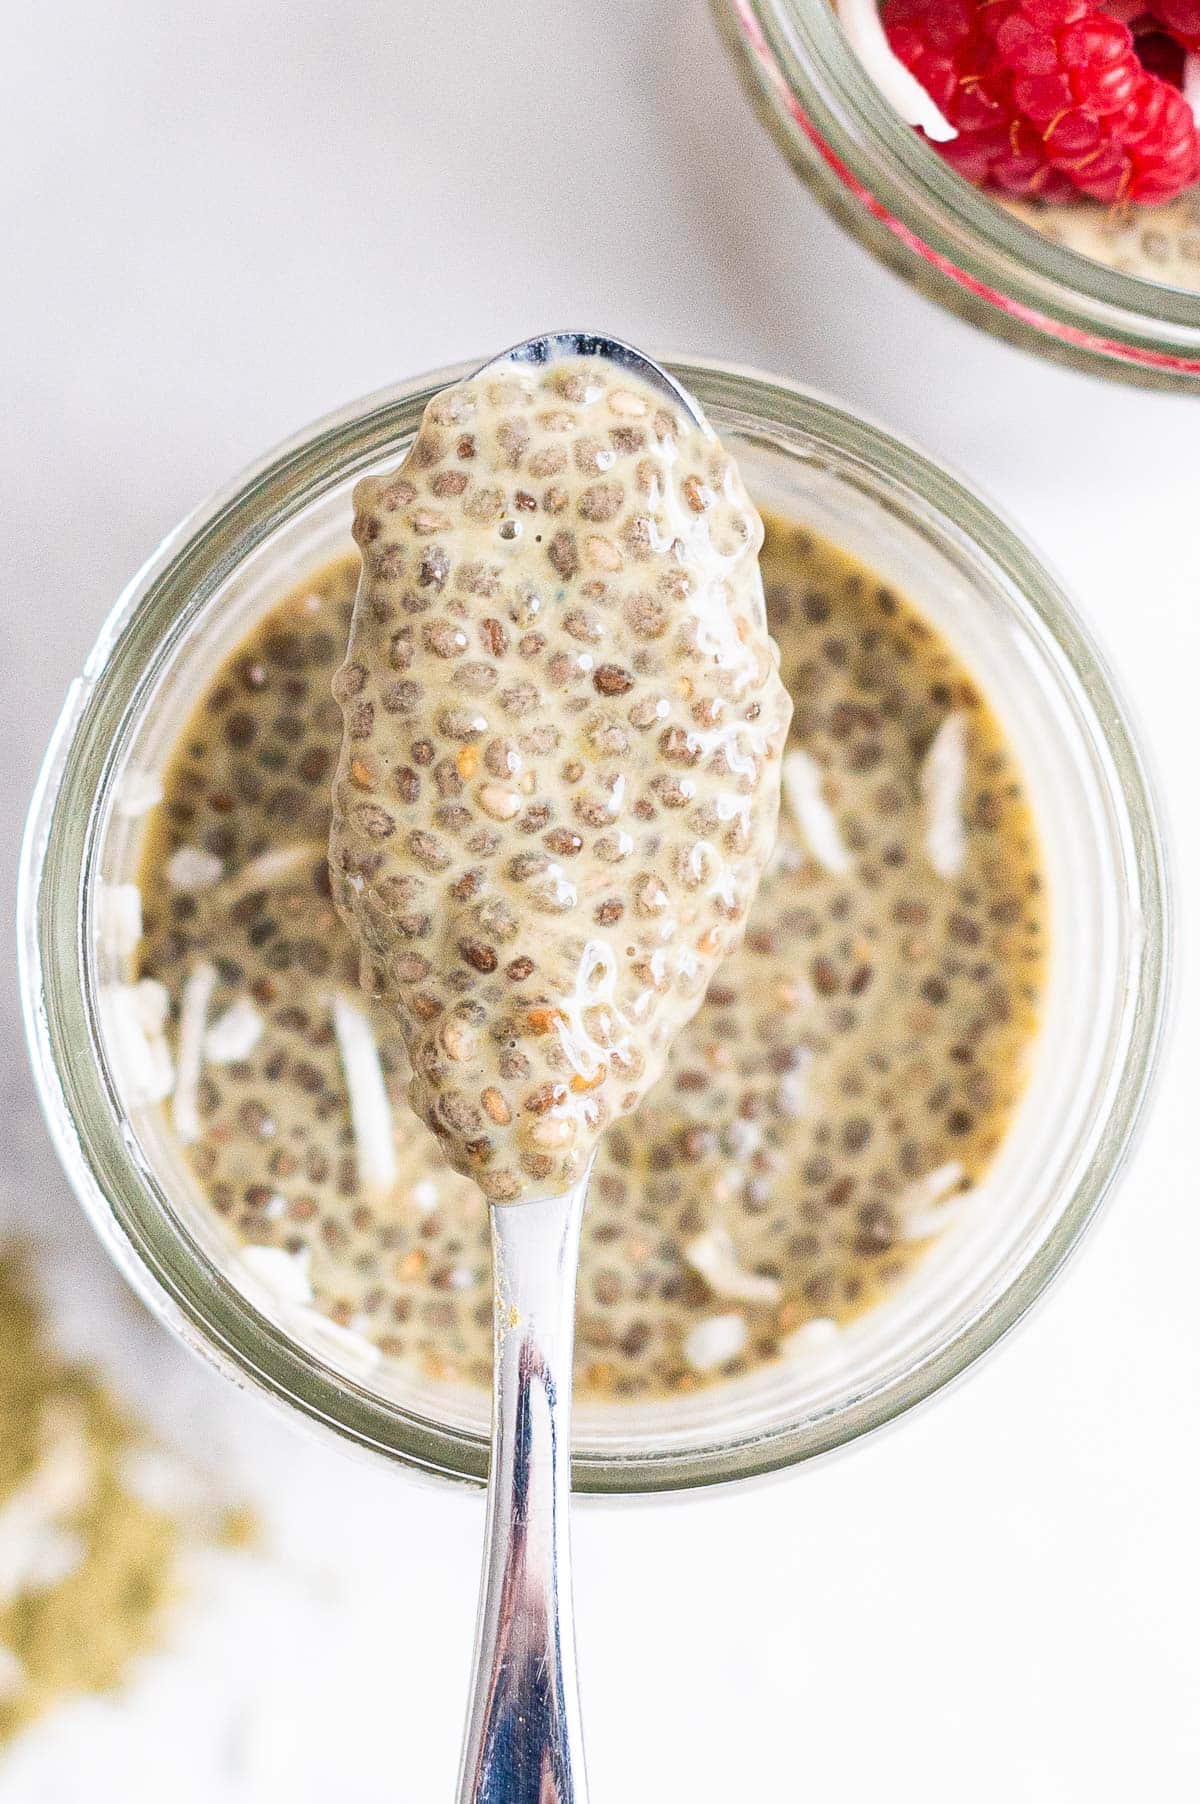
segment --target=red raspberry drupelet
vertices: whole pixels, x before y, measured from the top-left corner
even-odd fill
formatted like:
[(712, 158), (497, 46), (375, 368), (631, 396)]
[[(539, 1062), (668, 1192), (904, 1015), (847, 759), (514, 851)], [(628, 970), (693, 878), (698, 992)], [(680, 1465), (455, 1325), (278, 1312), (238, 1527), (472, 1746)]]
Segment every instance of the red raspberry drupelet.
[[(1180, 88), (1142, 64), (1132, 29), (1085, 0), (885, 0), (881, 14), (891, 46), (960, 134), (937, 148), (968, 180), (1026, 198), (1057, 202), (1084, 196), (1106, 203), (1166, 201), (1200, 179), (1200, 131)], [(1155, 0), (1158, 26), (1176, 36), (1167, 12), (1200, 31), (1200, 0)]]

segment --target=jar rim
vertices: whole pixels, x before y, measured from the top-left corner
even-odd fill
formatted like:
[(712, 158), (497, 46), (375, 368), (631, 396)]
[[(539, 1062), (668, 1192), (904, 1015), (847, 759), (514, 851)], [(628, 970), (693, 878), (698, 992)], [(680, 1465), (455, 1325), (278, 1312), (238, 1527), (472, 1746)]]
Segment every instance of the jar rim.
[(1200, 294), (1129, 275), (1040, 235), (964, 179), (887, 104), (843, 34), (830, 0), (713, 0), (718, 24), (783, 153), (822, 201), (899, 273), (963, 316), (1042, 354), (1144, 385), (1193, 389), (1200, 378)]
[[(172, 648), (221, 578), (304, 506), (395, 450), (433, 393), (474, 366), (463, 366), (384, 389), (302, 430), (193, 512), (169, 535), (120, 596), (65, 704), (32, 799), (22, 854), (18, 915), (22, 997), (27, 1037), (43, 1109), (67, 1176), (111, 1255), (152, 1309), (184, 1342), (243, 1386), (338, 1433), (343, 1439), (426, 1473), (476, 1482), (486, 1479), (487, 1440), (404, 1409), (352, 1380), (315, 1365), (190, 1244), (155, 1199), (150, 1174), (121, 1118), (101, 1067), (83, 924), (105, 786), (122, 732)], [(1141, 1118), (1160, 1044), (1167, 997), (1170, 935), (1165, 847), (1145, 766), (1103, 661), (1057, 581), (1008, 523), (958, 477), (882, 427), (799, 384), (717, 361), (669, 359), (670, 370), (727, 424), (765, 433), (787, 427), (838, 458), (839, 469), (882, 477), (938, 515), (945, 528), (1017, 587), (1090, 701), (1128, 824), (1127, 876), (1144, 927), (1127, 977), (1128, 1020), (1114, 1104), (1053, 1224), (1033, 1256), (935, 1354), (820, 1422), (725, 1438), (721, 1446), (628, 1457), (586, 1454), (575, 1462), (575, 1488), (600, 1493), (674, 1491), (760, 1475), (827, 1451), (892, 1420), (957, 1377), (1016, 1323), (1059, 1269), (1113, 1184)]]

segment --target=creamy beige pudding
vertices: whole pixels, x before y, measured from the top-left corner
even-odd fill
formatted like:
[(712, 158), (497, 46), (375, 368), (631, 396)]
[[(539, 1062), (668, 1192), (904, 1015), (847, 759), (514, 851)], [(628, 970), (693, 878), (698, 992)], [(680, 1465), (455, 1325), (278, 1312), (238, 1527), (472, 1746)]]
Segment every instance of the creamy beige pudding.
[[(1043, 978), (1045, 925), (1039, 853), (1019, 771), (984, 695), (918, 609), (853, 560), (789, 521), (769, 517), (761, 561), (769, 621), (794, 703), (777, 852), (758, 892), (742, 948), (725, 963), (650, 1094), (602, 1136), (584, 1222), (576, 1347), (577, 1382), (585, 1394), (624, 1398), (676, 1392), (797, 1356), (891, 1294), (936, 1236), (964, 1210), (989, 1207), (985, 1177), (1022, 1089)], [(329, 690), (347, 641), (359, 560), (348, 556), (280, 598), (211, 680), (181, 734), (144, 847), (140, 976), (172, 1093), (166, 1107), (208, 1206), (259, 1275), (320, 1311), (361, 1347), (431, 1378), (490, 1384), (493, 1322), (487, 1211), (478, 1187), (450, 1169), (434, 1138), (406, 1105), (406, 1055), (393, 1012), (357, 992), (358, 956), (332, 905), (325, 854), (342, 715)]]
[(335, 903), (363, 950), (363, 985), (395, 1008), (413, 1068), (409, 1097), (456, 1167), (496, 1202), (562, 1193), (583, 1174), (604, 1128), (639, 1105), (722, 960), (737, 948), (777, 827), (780, 758), (791, 710), (767, 627), (757, 558), (763, 529), (732, 461), (711, 433), (636, 374), (607, 362), (573, 358), (550, 366), (485, 372), (434, 397), (403, 466), (357, 486), (354, 531), (364, 563), (346, 658), (333, 683), (344, 714), (344, 742), (334, 782), (330, 858)]
[(1044, 237), (1121, 273), (1184, 290), (1200, 291), (1200, 187), (1152, 208), (1105, 208), (1093, 205), (1049, 207), (1008, 203), (1010, 212)]

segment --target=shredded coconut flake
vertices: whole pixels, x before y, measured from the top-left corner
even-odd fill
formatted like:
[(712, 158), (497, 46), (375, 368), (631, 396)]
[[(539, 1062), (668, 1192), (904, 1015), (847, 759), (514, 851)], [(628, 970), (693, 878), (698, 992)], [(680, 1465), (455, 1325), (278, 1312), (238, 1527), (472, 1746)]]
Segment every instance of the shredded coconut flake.
[(170, 1012), (170, 994), (165, 984), (156, 979), (144, 978), (129, 987), (133, 1008), (140, 1024), (148, 1035), (163, 1035)]
[(945, 1200), (959, 1189), (965, 1175), (963, 1167), (956, 1161), (949, 1161), (906, 1187), (897, 1200), (896, 1211), (900, 1219), (902, 1236), (906, 1240), (924, 1239), (940, 1232), (961, 1213), (961, 1205)]
[(879, 15), (877, 0), (835, 0), (836, 10), (847, 39), (881, 93), (906, 123), (922, 129), (931, 141), (940, 143), (954, 140), (958, 135), (957, 129), (949, 122), (928, 93), (899, 59), (891, 47)]
[(236, 871), (222, 884), (221, 900), (232, 904), (246, 895), (259, 890), (268, 890), (292, 878), (306, 865), (315, 866), (325, 855), (325, 846), (315, 841), (304, 841), (265, 852)]
[(295, 1255), (277, 1247), (254, 1245), (242, 1248), (242, 1263), (249, 1273), (278, 1300), (307, 1306), (314, 1299), (310, 1277), (311, 1249), (306, 1247)]
[(204, 1041), (204, 1056), (214, 1064), (229, 1064), (247, 1058), (261, 1037), (264, 1030), (264, 1021), (261, 1014), (248, 997), (242, 997), (233, 1003), (207, 1030)]
[(109, 1053), (127, 1107), (166, 1100), (174, 1086), (174, 1069), (170, 1049), (162, 1030), (166, 1017), (165, 1008), (160, 1016), (150, 1012), (158, 1010), (157, 992), (169, 1001), (164, 988), (150, 979), (137, 984), (113, 983), (102, 986), (98, 1000)]
[(916, 1209), (931, 1207), (948, 1195), (960, 1185), (965, 1174), (963, 1166), (957, 1161), (948, 1161), (908, 1185), (897, 1200), (896, 1207), (898, 1213), (904, 1216)]
[(172, 1114), (173, 1124), (181, 1140), (189, 1144), (199, 1138), (201, 1130), (199, 1114), (198, 1089), (202, 1069), (207, 1016), (217, 977), (216, 968), (206, 961), (195, 968), (188, 976), (181, 995), (177, 1061), (177, 1072)]
[(966, 856), (966, 838), (962, 815), (962, 802), (967, 770), (967, 718), (964, 712), (958, 711), (946, 717), (933, 739), (920, 769), (919, 785), (926, 812), (925, 849), (930, 863), (939, 876), (951, 880), (960, 873)]
[(697, 1371), (711, 1370), (735, 1358), (745, 1347), (748, 1337), (748, 1325), (740, 1314), (733, 1312), (707, 1318), (697, 1323), (689, 1332), (684, 1341), (684, 1355), (690, 1365)]
[(834, 874), (843, 874), (851, 868), (851, 856), (841, 837), (835, 817), (822, 792), (822, 772), (816, 762), (803, 751), (793, 750), (784, 757), (782, 769), (782, 785), (787, 804), (813, 855), (824, 868)]
[(701, 1276), (716, 1295), (727, 1300), (770, 1304), (778, 1301), (781, 1295), (781, 1286), (777, 1280), (749, 1271), (739, 1264), (732, 1237), (725, 1227), (714, 1226), (688, 1243), (685, 1249), (685, 1256), (688, 1262)]
[(903, 1227), (901, 1238), (910, 1242), (929, 1239), (942, 1234), (954, 1223), (960, 1220), (966, 1211), (967, 1198), (944, 1203), (933, 1209), (916, 1212), (907, 1218)]
[(127, 883), (112, 884), (101, 882), (97, 888), (97, 927), (101, 951), (113, 964), (121, 965), (135, 953), (142, 937), (143, 925), (141, 892), (137, 884)]
[(841, 1329), (833, 1318), (817, 1317), (804, 1323), (783, 1338), (780, 1344), (781, 1354), (785, 1360), (809, 1363), (825, 1362), (841, 1352)]
[(189, 892), (199, 892), (213, 887), (221, 878), (224, 868), (222, 860), (215, 855), (200, 848), (185, 846), (178, 848), (166, 863), (166, 873), (169, 881), (174, 887)]
[(118, 788), (115, 807), (118, 814), (127, 819), (136, 819), (145, 815), (162, 800), (164, 791), (161, 778), (158, 773), (146, 770), (131, 769), (125, 773)]
[(363, 1335), (351, 1328), (342, 1325), (310, 1308), (305, 1308), (300, 1311), (305, 1329), (318, 1346), (322, 1345), (337, 1356), (341, 1364), (360, 1376), (367, 1376), (379, 1364), (381, 1357), (380, 1349)]
[(342, 993), (336, 994), (333, 1003), (334, 1024), (347, 1083), (355, 1141), (359, 1177), (364, 1189), (386, 1193), (396, 1182), (396, 1159), (392, 1115), (374, 1034), (366, 1014)]

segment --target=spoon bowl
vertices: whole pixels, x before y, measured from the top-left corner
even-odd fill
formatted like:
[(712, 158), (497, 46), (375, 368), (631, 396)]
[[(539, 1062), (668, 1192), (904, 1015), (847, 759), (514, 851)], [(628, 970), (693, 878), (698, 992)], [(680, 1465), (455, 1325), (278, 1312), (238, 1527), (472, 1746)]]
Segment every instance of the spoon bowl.
[(681, 408), (697, 428), (712, 438), (712, 429), (695, 399), (658, 363), (636, 348), (623, 341), (606, 335), (582, 331), (560, 331), (536, 336), (520, 342), (482, 365), (475, 375), (480, 376), (513, 367), (542, 366), (569, 359), (590, 358), (608, 362), (627, 371), (661, 392), (664, 398)]

